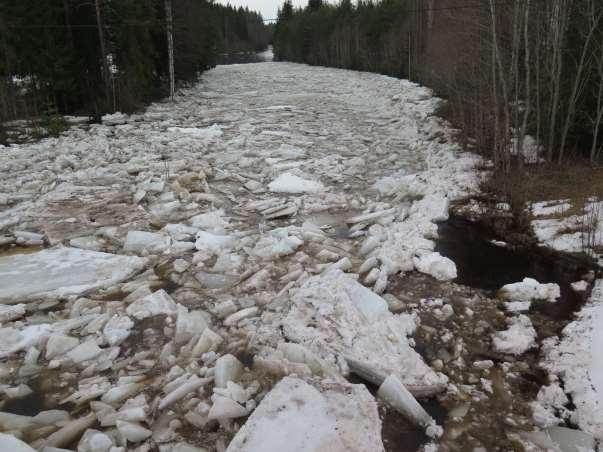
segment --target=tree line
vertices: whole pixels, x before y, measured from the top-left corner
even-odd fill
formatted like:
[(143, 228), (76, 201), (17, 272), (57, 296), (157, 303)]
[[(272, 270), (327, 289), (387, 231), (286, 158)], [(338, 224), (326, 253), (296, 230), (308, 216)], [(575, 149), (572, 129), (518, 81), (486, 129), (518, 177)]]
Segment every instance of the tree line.
[(294, 8), (289, 0), (280, 9), (275, 31), (274, 46), (276, 59), (374, 72), (410, 79), (430, 87), (447, 100), (448, 116), (462, 131), (464, 142), (492, 156), (498, 168), (509, 172), (515, 156), (536, 148), (546, 160), (560, 162), (570, 158), (589, 158), (593, 163), (602, 157), (603, 87), (603, 3), (599, 0), (415, 0), (359, 0), (355, 5), (349, 0), (341, 0), (337, 6), (320, 0), (310, 0), (306, 8)]
[(49, 111), (65, 114), (88, 114), (97, 118), (102, 114), (118, 111), (130, 112), (168, 93), (170, 70), (168, 54), (168, 41), (172, 40), (174, 77), (181, 82), (193, 81), (200, 72), (214, 66), (218, 53), (248, 51), (265, 48), (271, 39), (270, 30), (264, 25), (261, 15), (246, 9), (215, 4), (207, 0), (43, 0), (3, 0), (0, 4), (0, 122), (18, 118), (36, 117)]

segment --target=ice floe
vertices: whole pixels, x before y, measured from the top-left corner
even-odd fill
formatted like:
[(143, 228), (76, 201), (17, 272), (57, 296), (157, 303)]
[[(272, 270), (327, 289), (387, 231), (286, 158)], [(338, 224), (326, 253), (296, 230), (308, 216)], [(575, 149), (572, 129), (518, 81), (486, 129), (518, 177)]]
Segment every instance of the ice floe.
[(102, 253), (66, 247), (61, 247), (28, 254), (18, 254), (10, 256), (0, 257), (0, 302), (7, 304), (32, 301), (38, 299), (58, 298), (81, 294), (89, 290), (110, 287), (132, 276), (145, 267), (146, 261), (141, 258)]

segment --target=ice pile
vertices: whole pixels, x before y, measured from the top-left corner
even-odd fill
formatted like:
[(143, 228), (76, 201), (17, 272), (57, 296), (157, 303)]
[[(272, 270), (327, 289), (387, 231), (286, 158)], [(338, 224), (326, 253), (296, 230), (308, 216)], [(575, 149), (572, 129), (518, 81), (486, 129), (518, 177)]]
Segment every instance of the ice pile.
[[(477, 188), (476, 158), (460, 152), (446, 123), (432, 115), (439, 102), (428, 90), (390, 77), (277, 63), (268, 65), (221, 66), (204, 74), (198, 85), (181, 90), (174, 102), (153, 104), (143, 114), (104, 116), (103, 123), (70, 130), (57, 138), (1, 149), (0, 166), (5, 170), (0, 185), (0, 252), (9, 251), (0, 258), (0, 343), (2, 394), (15, 400), (36, 392), (40, 382), (52, 403), (33, 417), (0, 412), (0, 428), (38, 449), (77, 446), (81, 451), (136, 450), (186, 451), (213, 450), (281, 450), (293, 444), (303, 450), (383, 450), (376, 401), (362, 386), (349, 385), (344, 379), (352, 372), (387, 388), (401, 400), (414, 401), (410, 393), (432, 394), (446, 389), (447, 377), (431, 369), (413, 348), (418, 316), (402, 313), (387, 292), (398, 274), (418, 270), (445, 282), (457, 277), (454, 263), (434, 250), (438, 222), (447, 220), (449, 202)], [(428, 418), (415, 403), (416, 424), (426, 428)], [(336, 223), (305, 221), (320, 213), (336, 219)], [(11, 448), (25, 447), (3, 436)]]
[(408, 337), (413, 333), (416, 327), (416, 319), (411, 315), (389, 313), (387, 302), (337, 268), (322, 275), (310, 278), (298, 289), (294, 290), (288, 312), (282, 320), (283, 333), (286, 340), (302, 345), (323, 361), (347, 373), (346, 359), (350, 358), (365, 363), (376, 371), (386, 375), (396, 374), (403, 383), (410, 385), (438, 385), (446, 382), (446, 377), (433, 371), (410, 345)]

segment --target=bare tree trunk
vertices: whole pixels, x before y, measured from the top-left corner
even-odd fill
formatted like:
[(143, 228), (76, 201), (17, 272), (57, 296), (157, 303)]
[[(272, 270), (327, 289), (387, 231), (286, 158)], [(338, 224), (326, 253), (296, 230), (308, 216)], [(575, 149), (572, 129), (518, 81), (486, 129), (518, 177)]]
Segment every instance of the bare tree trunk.
[(523, 155), (523, 150), (528, 121), (531, 111), (531, 79), (530, 81), (531, 73), (530, 48), (529, 31), (529, 24), (530, 6), (531, 0), (526, 0), (524, 15), (524, 54), (525, 76), (525, 105), (523, 117), (518, 144), (518, 152), (520, 156)]
[(99, 38), (102, 62), (102, 69), (103, 79), (105, 87), (105, 97), (107, 105), (109, 104), (110, 100), (110, 96), (109, 92), (110, 88), (110, 74), (108, 64), (108, 56), (106, 50), (103, 27), (100, 3), (100, 0), (94, 0), (96, 17), (97, 27)]
[(513, 117), (513, 132), (515, 136), (515, 139), (513, 143), (514, 153), (518, 158), (518, 162), (523, 162), (522, 158), (523, 156), (520, 147), (520, 141), (523, 142), (523, 138), (521, 136), (522, 130), (518, 130), (519, 121), (520, 103), (519, 74), (519, 52), (521, 40), (521, 35), (520, 6), (517, 0), (515, 0), (513, 10), (513, 32), (512, 53), (511, 57), (512, 65), (512, 72), (511, 76), (513, 81), (514, 100)]
[(174, 60), (173, 33), (173, 24), (172, 11), (171, 0), (165, 0), (166, 24), (168, 49), (169, 67), (170, 91), (170, 98), (173, 102), (174, 99), (175, 87)]
[[(497, 50), (496, 46), (493, 43), (491, 48), (492, 58), (491, 64), (492, 70), (492, 93), (494, 116), (494, 159), (495, 167), (499, 170), (500, 162), (499, 137), (500, 118), (499, 117), (499, 105), (497, 83), (497, 68), (496, 64), (497, 58), (496, 54)], [(496, 39), (495, 27), (493, 23), (492, 28), (492, 40)], [(493, 15), (492, 19), (494, 22), (495, 18)]]
[(550, 106), (549, 133), (547, 160), (552, 161), (553, 157), (554, 141), (559, 103), (561, 83), (561, 75), (563, 66), (562, 51), (562, 45), (564, 38), (565, 31), (566, 7), (566, 2), (563, 0), (556, 0), (554, 6), (554, 16), (552, 20), (553, 44), (553, 66), (554, 70), (553, 77), (553, 94)]
[(507, 85), (498, 42), (498, 37), (496, 23), (497, 19), (495, 3), (495, 0), (490, 0), (490, 7), (492, 23), (492, 44), (494, 48), (495, 67), (498, 67), (498, 77), (500, 80), (501, 89), (503, 97), (503, 106), (504, 122), (502, 130), (502, 139), (499, 143), (500, 152), (502, 153), (504, 171), (507, 172), (510, 170), (510, 162), (508, 144), (509, 142), (508, 137), (510, 124), (509, 105), (509, 99)]
[(603, 120), (603, 71), (601, 71), (601, 64), (599, 64), (599, 83), (597, 101), (597, 111), (594, 125), (593, 134), (592, 144), (590, 154), (590, 162), (594, 163), (596, 159), (597, 153), (599, 132), (602, 120)]
[(597, 104), (596, 113), (594, 122), (592, 144), (590, 154), (590, 161), (593, 165), (596, 159), (599, 145), (599, 134), (601, 123), (603, 119), (603, 34), (599, 34), (597, 42), (598, 44), (598, 48), (594, 58), (596, 59), (596, 73), (598, 77)]
[[(536, 50), (535, 60), (535, 64), (536, 72), (535, 76), (536, 106), (536, 141), (538, 144), (541, 143), (541, 102), (540, 85), (541, 81), (540, 68), (541, 63), (540, 54), (540, 45), (541, 39), (540, 28), (538, 28), (536, 39), (535, 52)], [(538, 18), (536, 22), (538, 25)]]

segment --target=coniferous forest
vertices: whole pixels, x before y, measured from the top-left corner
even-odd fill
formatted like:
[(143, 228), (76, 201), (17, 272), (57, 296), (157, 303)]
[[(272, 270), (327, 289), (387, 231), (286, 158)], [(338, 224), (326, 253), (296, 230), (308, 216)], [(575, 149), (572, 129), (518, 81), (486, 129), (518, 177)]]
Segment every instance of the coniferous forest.
[(548, 161), (562, 161), (568, 157), (583, 157), (595, 161), (602, 155), (603, 85), (603, 2), (596, 0), (481, 0), (470, 2), (463, 0), (360, 0), (356, 2), (342, 0), (336, 5), (320, 0), (310, 0), (305, 8), (294, 8), (288, 0), (280, 10), (275, 32), (275, 55), (277, 59), (381, 73), (413, 80), (432, 88), (448, 101), (448, 116), (463, 132), (464, 140), (493, 156), (498, 167), (509, 171), (513, 154), (525, 152), (537, 146)]
[(94, 0), (87, 2), (72, 0), (5, 0), (0, 3), (0, 123), (11, 119), (34, 117), (46, 114), (87, 114), (97, 118), (103, 114), (118, 111), (129, 112), (168, 93), (169, 79), (167, 24), (170, 19), (173, 41), (175, 78), (177, 82), (193, 81), (200, 72), (214, 66), (217, 55), (224, 52), (256, 51), (265, 48), (272, 38), (260, 15), (247, 9), (219, 5), (207, 0)]

